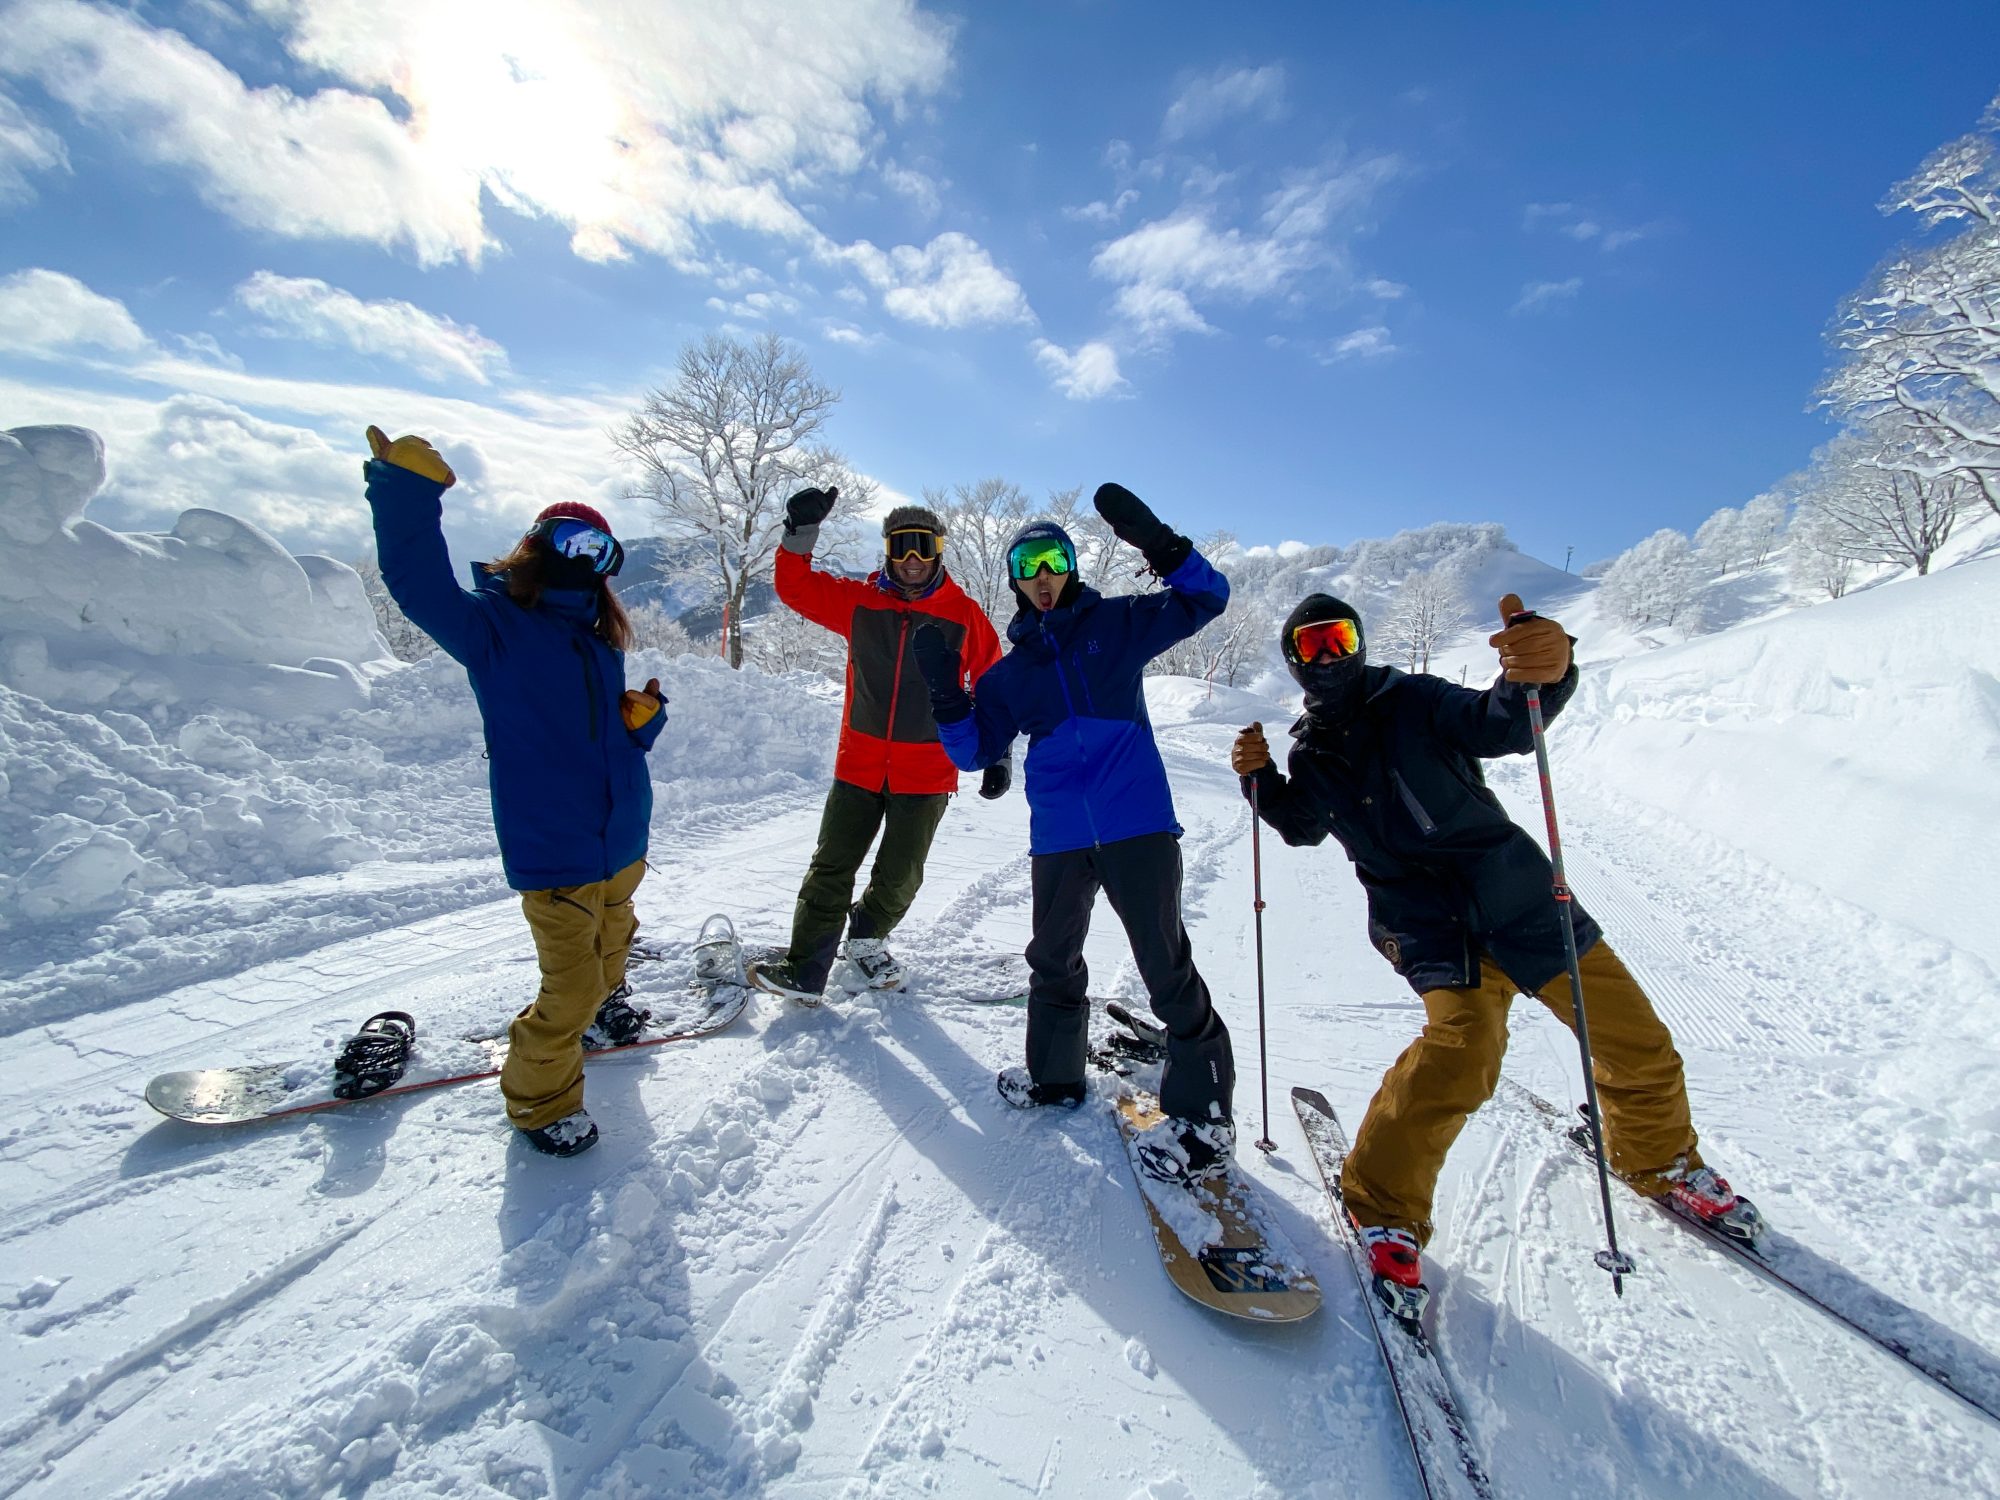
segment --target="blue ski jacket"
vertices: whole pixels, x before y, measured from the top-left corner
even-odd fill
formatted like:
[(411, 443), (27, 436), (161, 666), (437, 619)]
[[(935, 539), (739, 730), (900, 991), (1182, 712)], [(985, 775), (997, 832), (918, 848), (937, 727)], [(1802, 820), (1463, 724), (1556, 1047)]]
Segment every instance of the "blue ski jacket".
[(507, 594), (504, 579), (473, 566), (473, 590), (456, 585), (441, 526), (443, 485), (376, 459), (367, 464), (367, 491), (385, 586), (402, 610), (466, 670), (483, 719), (494, 822), (507, 883), (516, 890), (544, 890), (599, 882), (646, 856), (653, 789), (646, 755), (667, 721), (664, 710), (635, 731), (622, 718), (623, 656), (595, 635), (596, 591), (547, 590), (535, 608), (522, 607)]
[(1154, 739), (1141, 685), (1147, 662), (1221, 615), (1229, 598), (1228, 581), (1196, 551), (1166, 578), (1167, 591), (1108, 599), (1089, 587), (1045, 614), (1024, 607), (1007, 628), (1012, 649), (975, 684), (972, 716), (939, 726), (940, 743), (960, 770), (979, 770), (1003, 758), (1019, 733), (1030, 737), (1024, 768), (1032, 855), (1054, 854), (1159, 832), (1179, 833), (1165, 769)]

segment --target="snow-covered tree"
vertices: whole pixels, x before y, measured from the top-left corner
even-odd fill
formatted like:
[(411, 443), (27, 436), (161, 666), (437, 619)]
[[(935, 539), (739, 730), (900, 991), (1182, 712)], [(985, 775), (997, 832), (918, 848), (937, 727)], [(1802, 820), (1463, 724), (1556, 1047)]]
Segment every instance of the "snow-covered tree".
[(1695, 532), (1693, 546), (1701, 561), (1725, 577), (1731, 567), (1744, 560), (1747, 548), (1742, 511), (1732, 507), (1723, 507), (1711, 514)]
[(1869, 431), (1847, 434), (1820, 451), (1806, 477), (1806, 498), (1827, 530), (1832, 545), (1854, 561), (1910, 566), (1922, 577), (1961, 516), (1978, 503), (1978, 490), (1961, 471), (1932, 474), (1922, 454), (1912, 452), (1906, 438), (1908, 429), (1892, 418), (1879, 418)]
[(1780, 494), (1768, 492), (1757, 496), (1744, 506), (1741, 515), (1740, 532), (1749, 566), (1762, 566), (1769, 558), (1785, 532), (1787, 519), (1787, 502)]
[(779, 608), (760, 616), (744, 638), (745, 657), (767, 672), (812, 671), (838, 680), (846, 674), (847, 644), (842, 637), (790, 610)]
[(1407, 576), (1397, 590), (1379, 628), (1373, 634), (1383, 649), (1383, 658), (1403, 661), (1411, 672), (1427, 672), (1432, 654), (1461, 626), (1464, 610), (1457, 587), (1444, 572), (1436, 568)]
[(1677, 624), (1691, 630), (1699, 627), (1698, 595), (1706, 573), (1686, 535), (1665, 527), (1619, 556), (1603, 574), (1598, 595), (1616, 616), (1634, 625)]
[(1835, 529), (1810, 498), (1800, 503), (1788, 532), (1786, 560), (1788, 574), (1797, 585), (1822, 591), (1830, 598), (1841, 598), (1850, 586), (1857, 565), (1854, 559), (1841, 550)]
[(952, 577), (984, 610), (997, 629), (1003, 629), (1015, 610), (1006, 575), (1005, 551), (1011, 538), (1028, 520), (1031, 506), (1027, 496), (1017, 485), (994, 476), (969, 485), (961, 483), (948, 492), (940, 488), (926, 488), (923, 502), (938, 513), (947, 527), (947, 561)]
[(1883, 201), (1884, 213), (1910, 212), (1927, 228), (1951, 225), (1959, 232), (1938, 244), (1893, 255), (1843, 307), (1832, 338), (1847, 357), (1821, 388), (1827, 404), (1850, 422), (1867, 426), (1891, 418), (1902, 431), (1909, 472), (1933, 480), (1952, 477), (1975, 488), (1989, 506), (2000, 513), (2000, 97), (1985, 110), (1977, 130), (1938, 149)]
[(665, 536), (702, 543), (714, 560), (717, 597), (727, 607), (729, 661), (741, 666), (743, 604), (752, 580), (767, 575), (782, 534), (784, 500), (806, 485), (839, 485), (842, 507), (866, 508), (874, 489), (851, 473), (839, 453), (816, 440), (840, 395), (816, 380), (803, 353), (772, 333), (749, 344), (713, 334), (682, 349), (674, 383), (651, 391), (613, 439), (641, 470), (641, 493), (652, 500)]
[(672, 657), (690, 654), (698, 649), (688, 631), (656, 600), (649, 600), (630, 607), (628, 614), (632, 629), (634, 649), (656, 649)]
[(438, 649), (436, 642), (406, 616), (385, 587), (377, 557), (371, 550), (353, 564), (375, 615), (377, 627), (391, 651), (400, 661), (415, 661), (428, 657)]

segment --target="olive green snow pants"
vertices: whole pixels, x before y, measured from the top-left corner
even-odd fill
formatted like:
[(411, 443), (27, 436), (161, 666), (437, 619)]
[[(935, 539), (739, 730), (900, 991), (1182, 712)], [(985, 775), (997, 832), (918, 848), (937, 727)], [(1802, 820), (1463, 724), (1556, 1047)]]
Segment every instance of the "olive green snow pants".
[(510, 1023), (508, 1052), (499, 1079), (509, 1121), (523, 1131), (543, 1128), (583, 1107), (583, 1036), (606, 997), (624, 982), (628, 952), (637, 926), (633, 897), (647, 867), (641, 859), (603, 881), (577, 886), (522, 892), (522, 903), (536, 946), (541, 975), (539, 995)]
[[(1436, 989), (1422, 995), (1428, 1021), (1420, 1035), (1389, 1068), (1360, 1125), (1342, 1174), (1343, 1201), (1359, 1224), (1407, 1229), (1423, 1244), (1431, 1237), (1432, 1194), (1446, 1155), (1470, 1114), (1492, 1097), (1507, 1042), (1507, 1016), (1518, 987), (1482, 954), (1477, 987)], [(1683, 1156), (1700, 1166), (1680, 1056), (1646, 994), (1606, 942), (1601, 940), (1581, 960), (1588, 1023), (1610, 1167), (1644, 1193), (1664, 1192), (1667, 1184), (1660, 1174)], [(1566, 971), (1534, 996), (1573, 1030), (1571, 986)]]
[[(824, 986), (844, 927), (852, 937), (886, 938), (903, 919), (921, 887), (930, 846), (949, 802), (948, 794), (909, 794), (873, 791), (836, 779), (828, 793), (815, 849), (796, 902), (788, 962), (802, 986), (816, 991)], [(881, 843), (860, 901), (851, 905), (855, 878), (880, 829)]]

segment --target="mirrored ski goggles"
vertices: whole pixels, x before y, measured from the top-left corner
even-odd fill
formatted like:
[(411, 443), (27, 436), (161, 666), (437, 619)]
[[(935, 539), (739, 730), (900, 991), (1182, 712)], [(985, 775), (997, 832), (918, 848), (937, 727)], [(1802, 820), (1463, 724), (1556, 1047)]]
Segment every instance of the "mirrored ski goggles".
[(1019, 542), (1009, 550), (1008, 565), (1011, 578), (1022, 581), (1030, 580), (1045, 568), (1054, 576), (1071, 574), (1075, 566), (1074, 556), (1068, 545), (1059, 538), (1036, 538)]
[(540, 523), (531, 534), (540, 537), (548, 548), (558, 556), (588, 561), (598, 576), (614, 576), (621, 570), (624, 557), (622, 546), (610, 534), (581, 520), (568, 517), (557, 517)]
[(1360, 648), (1360, 632), (1355, 622), (1347, 619), (1332, 619), (1299, 625), (1292, 633), (1292, 643), (1296, 660), (1308, 664), (1324, 653), (1338, 658), (1354, 655)]
[(885, 540), (885, 549), (889, 562), (899, 562), (912, 555), (927, 561), (937, 558), (941, 553), (942, 538), (938, 533), (921, 528), (891, 532)]

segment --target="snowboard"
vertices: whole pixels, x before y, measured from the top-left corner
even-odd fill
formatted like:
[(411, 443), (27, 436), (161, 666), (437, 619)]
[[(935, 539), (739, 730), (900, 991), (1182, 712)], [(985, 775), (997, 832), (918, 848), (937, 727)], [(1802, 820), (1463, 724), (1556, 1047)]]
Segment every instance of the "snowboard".
[[(286, 1117), (364, 1101), (335, 1097), (330, 1058), (173, 1072), (156, 1076), (145, 1089), (146, 1102), (168, 1118), (204, 1126), (237, 1124)], [(687, 990), (648, 993), (638, 997), (651, 1012), (641, 1036), (629, 1045), (586, 1051), (586, 1061), (710, 1035), (730, 1025), (747, 1007), (752, 991), (743, 984), (741, 956), (733, 935), (705, 925), (692, 954), (697, 981)], [(365, 1097), (370, 1099), (388, 1098), (497, 1076), (506, 1057), (507, 1040), (503, 1032), (457, 1038), (426, 1038), (420, 1033), (406, 1071), (396, 1084)], [(656, 952), (634, 953), (642, 962), (664, 956)]]
[(1320, 1306), (1320, 1288), (1302, 1256), (1259, 1205), (1253, 1185), (1234, 1166), (1222, 1181), (1187, 1187), (1154, 1179), (1143, 1170), (1139, 1150), (1146, 1133), (1163, 1122), (1156, 1097), (1134, 1089), (1121, 1095), (1116, 1104), (1117, 1122), (1147, 1208), (1163, 1269), (1175, 1286), (1194, 1301), (1230, 1316), (1271, 1323), (1296, 1321), (1311, 1316)]

